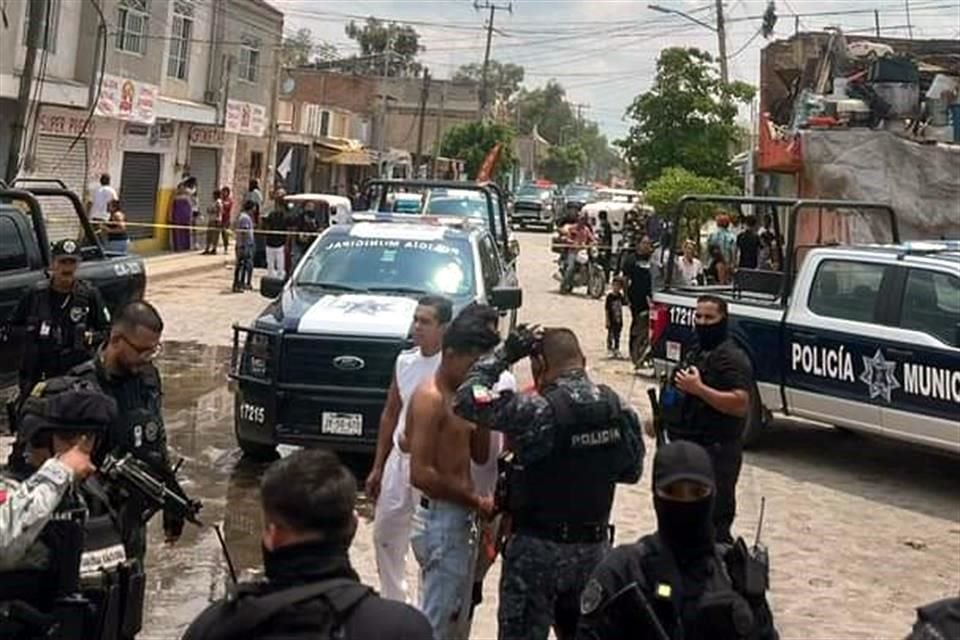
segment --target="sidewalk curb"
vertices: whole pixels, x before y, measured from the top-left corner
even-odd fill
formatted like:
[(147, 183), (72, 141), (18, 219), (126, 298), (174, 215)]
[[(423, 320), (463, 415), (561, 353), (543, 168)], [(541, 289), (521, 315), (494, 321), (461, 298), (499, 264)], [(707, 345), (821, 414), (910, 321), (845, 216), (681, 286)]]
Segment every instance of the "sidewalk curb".
[(147, 287), (151, 285), (164, 282), (182, 277), (219, 269), (227, 269), (232, 267), (232, 262), (225, 258), (222, 260), (213, 260), (209, 262), (187, 266), (179, 270), (169, 269), (163, 269), (155, 274), (151, 274), (151, 266), (148, 260), (146, 265)]

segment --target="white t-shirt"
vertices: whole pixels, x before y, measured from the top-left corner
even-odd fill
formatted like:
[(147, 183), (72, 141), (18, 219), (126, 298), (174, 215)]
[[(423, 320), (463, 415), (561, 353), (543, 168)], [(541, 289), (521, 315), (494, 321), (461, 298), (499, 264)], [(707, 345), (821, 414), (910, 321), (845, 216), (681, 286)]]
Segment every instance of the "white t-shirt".
[(681, 277), (681, 285), (697, 285), (697, 277), (702, 273), (702, 264), (700, 260), (694, 257), (689, 264), (683, 256), (677, 258), (677, 265), (680, 271)]
[(405, 427), (407, 410), (413, 393), (419, 385), (429, 376), (434, 375), (441, 361), (441, 350), (432, 356), (426, 357), (422, 354), (419, 347), (403, 351), (397, 357), (395, 369), (398, 390), (401, 400), (401, 408), (393, 434), (393, 445), (399, 449), (400, 436)]
[[(497, 459), (503, 449), (503, 434), (495, 431), (490, 431), (490, 454), (486, 463), (481, 466), (471, 462), (471, 472), (475, 491), (478, 495), (489, 496), (493, 494), (497, 480)], [(507, 390), (517, 393), (517, 384), (516, 379), (512, 373), (504, 370), (494, 389), (497, 392)]]
[(119, 199), (116, 191), (111, 185), (102, 185), (95, 189), (93, 193), (91, 207), (89, 216), (91, 220), (105, 221), (109, 219), (107, 208), (110, 201)]

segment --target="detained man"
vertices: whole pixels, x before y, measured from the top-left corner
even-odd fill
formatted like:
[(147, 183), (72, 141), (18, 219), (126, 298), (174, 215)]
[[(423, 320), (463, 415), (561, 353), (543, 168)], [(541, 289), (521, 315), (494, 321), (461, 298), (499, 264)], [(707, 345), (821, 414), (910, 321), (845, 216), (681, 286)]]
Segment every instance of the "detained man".
[(381, 593), (385, 598), (409, 603), (405, 569), (414, 507), (414, 500), (410, 483), (409, 454), (399, 447), (409, 403), (414, 390), (425, 380), (433, 376), (440, 363), (443, 334), (452, 316), (452, 303), (444, 297), (426, 296), (421, 298), (415, 311), (412, 329), (414, 348), (401, 352), (397, 357), (394, 376), (380, 421), (377, 446), (373, 467), (366, 481), (366, 494), (376, 501), (373, 530), (375, 553)]
[(499, 343), (499, 336), (483, 318), (480, 313), (462, 313), (449, 326), (444, 336), (441, 363), (435, 375), (421, 384), (414, 393), (407, 417), (407, 430), (410, 435), (411, 461), (411, 482), (422, 494), (415, 509), (411, 544), (421, 570), (420, 608), (430, 622), (436, 638), (446, 640), (462, 636), (468, 620), (477, 537), (476, 514), (489, 518), (493, 512), (493, 498), (477, 493), (471, 474), (471, 463), (484, 464), (489, 459), (490, 439), (489, 430), (481, 428), (454, 415), (450, 408), (454, 394), (475, 361)]

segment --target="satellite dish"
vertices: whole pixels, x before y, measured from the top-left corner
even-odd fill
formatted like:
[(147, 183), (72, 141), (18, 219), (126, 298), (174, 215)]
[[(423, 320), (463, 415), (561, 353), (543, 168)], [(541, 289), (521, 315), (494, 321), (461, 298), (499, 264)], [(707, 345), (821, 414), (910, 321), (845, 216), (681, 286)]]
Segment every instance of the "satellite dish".
[(295, 80), (291, 77), (287, 77), (282, 81), (281, 86), (281, 92), (285, 94), (289, 94), (293, 92), (296, 86)]

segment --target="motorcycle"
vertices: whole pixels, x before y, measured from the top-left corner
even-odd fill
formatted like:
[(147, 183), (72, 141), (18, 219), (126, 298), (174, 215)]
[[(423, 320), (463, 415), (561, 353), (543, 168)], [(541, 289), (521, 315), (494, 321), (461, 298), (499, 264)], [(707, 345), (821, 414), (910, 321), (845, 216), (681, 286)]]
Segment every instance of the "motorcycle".
[(606, 284), (605, 274), (599, 262), (599, 253), (596, 247), (574, 249), (576, 253), (573, 265), (574, 272), (570, 278), (566, 274), (567, 263), (566, 254), (561, 254), (558, 261), (559, 265), (558, 279), (560, 280), (560, 293), (569, 294), (573, 288), (585, 286), (590, 297), (598, 299), (604, 295)]

